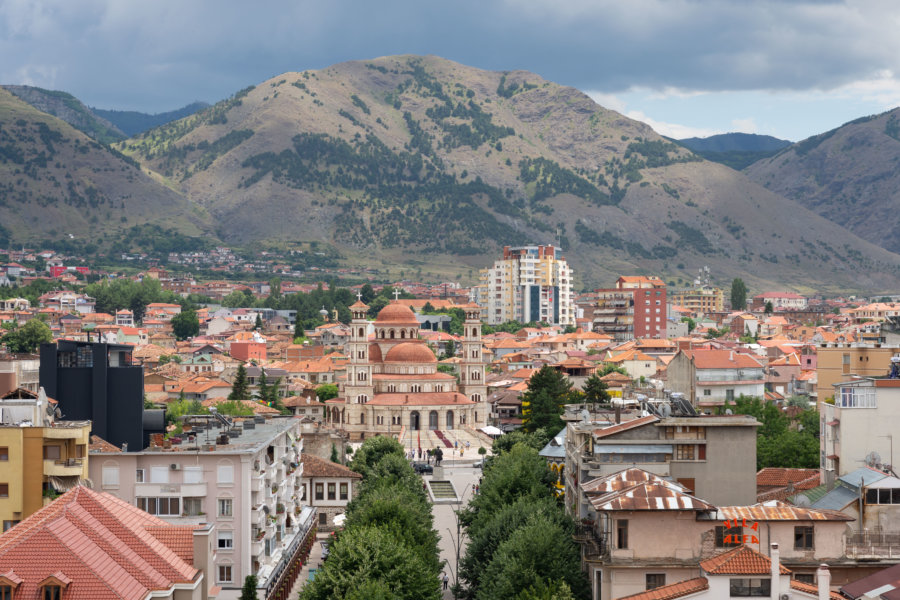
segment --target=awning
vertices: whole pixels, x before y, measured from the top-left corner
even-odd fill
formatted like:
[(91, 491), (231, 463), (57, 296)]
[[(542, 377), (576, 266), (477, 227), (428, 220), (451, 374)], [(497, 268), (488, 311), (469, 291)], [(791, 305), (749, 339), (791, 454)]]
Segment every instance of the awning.
[(49, 482), (52, 488), (59, 492), (66, 492), (74, 488), (79, 484), (91, 488), (93, 483), (88, 479), (83, 479), (76, 475), (70, 476), (49, 476)]
[(495, 436), (503, 435), (503, 431), (496, 427), (492, 426), (487, 426), (480, 429), (480, 430), (488, 435)]
[(595, 444), (593, 450), (594, 454), (669, 454), (673, 452), (673, 446), (664, 444), (650, 444), (620, 445)]
[(826, 425), (831, 426), (838, 426), (840, 423), (840, 421), (836, 419), (837, 420), (833, 420), (826, 423)]

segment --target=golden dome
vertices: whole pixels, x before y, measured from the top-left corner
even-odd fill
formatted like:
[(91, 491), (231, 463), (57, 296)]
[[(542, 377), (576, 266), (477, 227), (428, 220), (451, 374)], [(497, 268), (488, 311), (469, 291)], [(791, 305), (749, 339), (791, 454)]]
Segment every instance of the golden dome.
[(405, 342), (396, 345), (389, 350), (385, 357), (384, 362), (407, 363), (437, 363), (436, 357), (426, 344), (419, 342)]
[(394, 302), (385, 306), (379, 313), (375, 322), (378, 324), (394, 324), (414, 325), (418, 328), (418, 322), (413, 311), (406, 305)]

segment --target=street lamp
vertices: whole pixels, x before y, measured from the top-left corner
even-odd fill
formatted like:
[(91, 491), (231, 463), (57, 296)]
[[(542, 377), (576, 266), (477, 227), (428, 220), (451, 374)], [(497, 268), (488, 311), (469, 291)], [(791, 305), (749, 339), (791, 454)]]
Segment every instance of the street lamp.
[(458, 600), (459, 584), (459, 575), (458, 571), (460, 556), (463, 533), (460, 518), (460, 507), (467, 492), (472, 489), (473, 484), (467, 484), (457, 502), (457, 509), (453, 511), (456, 524), (456, 538), (453, 538), (453, 533), (448, 527), (446, 529), (450, 535), (450, 539), (455, 552), (454, 580), (453, 593), (454, 600)]

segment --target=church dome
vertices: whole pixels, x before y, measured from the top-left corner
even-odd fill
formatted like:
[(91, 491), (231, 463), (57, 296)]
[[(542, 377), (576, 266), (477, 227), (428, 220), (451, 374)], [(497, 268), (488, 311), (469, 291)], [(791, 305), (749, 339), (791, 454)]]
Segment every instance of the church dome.
[(379, 312), (375, 322), (378, 324), (411, 324), (418, 327), (418, 322), (413, 312), (408, 306), (398, 303), (391, 303), (386, 306)]
[(369, 358), (370, 362), (378, 363), (383, 362), (381, 350), (378, 344), (373, 342), (369, 344)]
[(405, 342), (396, 345), (390, 349), (385, 357), (384, 362), (407, 363), (436, 363), (437, 360), (433, 352), (423, 343), (409, 342)]

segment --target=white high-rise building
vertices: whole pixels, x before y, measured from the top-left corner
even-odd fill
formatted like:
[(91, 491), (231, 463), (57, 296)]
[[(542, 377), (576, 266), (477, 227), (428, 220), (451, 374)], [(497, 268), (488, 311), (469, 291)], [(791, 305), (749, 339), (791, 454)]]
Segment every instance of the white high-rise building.
[(572, 271), (563, 257), (559, 248), (549, 245), (540, 246), (504, 247), (503, 258), (496, 261), (492, 268), (480, 270), (480, 285), (473, 288), (472, 300), (483, 308), (482, 317), (490, 324), (498, 324), (513, 320), (524, 322), (545, 322), (553, 324), (575, 325), (576, 311), (574, 303)]

